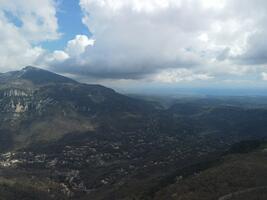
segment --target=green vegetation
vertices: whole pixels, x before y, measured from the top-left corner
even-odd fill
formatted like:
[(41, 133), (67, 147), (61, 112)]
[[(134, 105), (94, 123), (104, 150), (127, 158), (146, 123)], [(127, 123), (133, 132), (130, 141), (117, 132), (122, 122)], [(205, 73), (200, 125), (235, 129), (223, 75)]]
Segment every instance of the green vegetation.
[[(149, 101), (128, 97), (117, 93), (113, 90), (102, 86), (82, 84), (50, 72), (31, 67), (25, 69), (0, 75), (0, 153), (0, 191), (2, 199), (74, 199), (113, 200), (192, 199), (215, 199), (234, 192), (244, 191), (250, 195), (256, 192), (253, 188), (258, 189), (260, 194), (264, 195), (264, 188), (256, 188), (264, 186), (266, 165), (264, 159), (266, 146), (264, 139), (267, 135), (267, 107), (264, 99), (230, 98), (197, 98), (165, 99), (150, 97)], [(246, 195), (242, 192), (238, 195)]]
[(253, 199), (263, 200), (267, 198), (267, 182), (266, 180), (267, 176), (266, 172), (267, 168), (266, 153), (262, 148), (258, 148), (251, 152), (247, 151), (249, 145), (251, 145), (250, 149), (254, 148), (255, 141), (248, 141), (244, 142), (243, 141), (241, 146), (245, 146), (246, 153), (238, 154), (231, 154), (224, 157), (223, 158), (221, 163), (189, 177), (178, 181), (176, 183), (172, 184), (158, 192), (155, 199), (160, 199), (199, 200), (212, 200), (216, 199), (221, 200), (234, 200)]

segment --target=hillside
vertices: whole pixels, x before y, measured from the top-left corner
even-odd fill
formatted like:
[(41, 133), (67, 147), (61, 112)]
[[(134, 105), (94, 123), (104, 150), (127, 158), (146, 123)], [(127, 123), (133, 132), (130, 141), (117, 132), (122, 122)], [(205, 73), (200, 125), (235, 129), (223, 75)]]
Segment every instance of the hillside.
[(32, 143), (53, 141), (59, 139), (66, 134), (76, 132), (94, 131), (103, 122), (102, 118), (108, 119), (112, 115), (119, 116), (136, 115), (144, 113), (149, 110), (154, 106), (140, 100), (138, 101), (128, 97), (119, 94), (111, 89), (98, 85), (92, 85), (82, 84), (68, 78), (40, 69), (32, 67), (26, 67), (19, 71), (9, 72), (1, 75), (0, 80), (1, 84), (0, 89), (0, 108), (1, 112), (0, 121), (0, 129), (2, 141), (10, 141), (7, 143), (3, 143), (0, 150), (5, 150), (24, 147)]
[(266, 143), (252, 152), (242, 153), (232, 153), (224, 157), (219, 161), (215, 162), (212, 167), (195, 174), (193, 174), (188, 177), (177, 177), (176, 183), (170, 185), (158, 192), (155, 198), (157, 200), (163, 199), (184, 200), (257, 200), (263, 200), (267, 198), (267, 173), (266, 175), (267, 166), (266, 155), (267, 157)]
[[(21, 70), (0, 74), (0, 142), (0, 190), (4, 199), (35, 199), (39, 198), (50, 199), (137, 200), (147, 200), (168, 196), (176, 192), (171, 186), (176, 178), (185, 175), (190, 176), (209, 167), (231, 148), (233, 144), (246, 140), (266, 138), (267, 134), (267, 108), (264, 103), (265, 99), (259, 99), (251, 103), (242, 98), (237, 101), (233, 101), (226, 98), (222, 100), (206, 99), (175, 100), (167, 107), (157, 102), (132, 98), (118, 93), (111, 89), (98, 85), (84, 84), (48, 71), (33, 67), (27, 67)], [(227, 189), (219, 194), (225, 195), (231, 189)], [(201, 185), (195, 185), (197, 189), (201, 190)]]

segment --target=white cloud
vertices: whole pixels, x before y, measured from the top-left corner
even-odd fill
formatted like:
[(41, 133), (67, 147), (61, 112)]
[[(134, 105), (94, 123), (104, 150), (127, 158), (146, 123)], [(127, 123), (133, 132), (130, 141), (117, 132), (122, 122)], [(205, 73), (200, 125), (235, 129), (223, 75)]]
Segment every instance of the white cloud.
[(57, 31), (57, 19), (55, 15), (56, 11), (54, 3), (52, 0), (44, 0), (40, 1), (30, 0), (0, 0), (0, 41), (1, 39), (0, 48), (0, 71), (6, 71), (18, 68), (22, 66), (27, 65), (34, 64), (37, 59), (46, 51), (37, 44), (42, 41), (55, 39), (59, 37), (59, 33)]
[(226, 1), (224, 0), (203, 0), (202, 3), (203, 1), (203, 6), (206, 8), (223, 9), (225, 7)]
[[(79, 59), (80, 59), (81, 54), (82, 56), (86, 49), (86, 48), (91, 47), (94, 45), (94, 40), (89, 38), (85, 35), (76, 35), (75, 38), (67, 42), (65, 49), (61, 50), (56, 50), (51, 53), (49, 52), (45, 52), (38, 61), (41, 64), (49, 67), (50, 66), (67, 63), (69, 63), (74, 60)], [(77, 63), (73, 64), (77, 66)]]
[(262, 72), (261, 74), (262, 80), (267, 81), (267, 72)]
[(246, 77), (254, 78), (265, 72), (263, 67), (267, 62), (266, 52), (267, 48), (267, 27), (266, 23), (267, 17), (267, 1), (263, 0), (129, 0), (80, 0), (80, 4), (83, 14), (82, 20), (94, 36), (78, 35), (68, 42), (65, 48), (52, 52), (42, 49), (38, 44), (43, 41), (56, 39), (59, 37), (55, 2), (51, 0), (38, 1), (34, 0), (0, 0), (0, 70), (12, 67), (31, 64), (40, 64), (52, 67), (55, 71), (106, 79), (144, 79), (155, 78), (160, 81), (171, 82), (205, 80), (213, 78), (217, 80), (227, 79), (234, 76), (238, 79), (242, 79)]
[(88, 46), (92, 46), (94, 45), (94, 41), (93, 39), (89, 39), (86, 35), (76, 35), (76, 37), (72, 40), (68, 41), (67, 46), (65, 50), (68, 55), (73, 56), (77, 56), (81, 55), (85, 51)]
[(154, 81), (166, 83), (170, 83), (185, 82), (189, 82), (199, 80), (203, 80), (201, 81), (213, 79), (214, 77), (208, 74), (204, 73), (194, 73), (193, 71), (186, 69), (182, 68), (180, 69), (165, 70), (159, 73), (154, 77)]
[(4, 14), (9, 22), (14, 25), (14, 21), (7, 16), (13, 16), (12, 18), (19, 20), (22, 25), (17, 27), (18, 30), (23, 36), (26, 40), (36, 42), (40, 41), (45, 40), (57, 39), (59, 37), (59, 33), (57, 31), (58, 27), (56, 15), (56, 6), (54, 0), (44, 0), (40, 1), (32, 0), (1, 0), (1, 5), (0, 9), (2, 14)]
[[(209, 29), (210, 23), (216, 16), (207, 14), (210, 8), (204, 9), (200, 4), (193, 1), (156, 0), (135, 1), (131, 0), (118, 0), (114, 1), (108, 0), (81, 0), (80, 4), (84, 13), (83, 21), (92, 33), (95, 40), (94, 47), (78, 50), (79, 58), (70, 59), (69, 65), (75, 66), (78, 72), (80, 67), (90, 75), (114, 78), (139, 78), (146, 74), (153, 73), (158, 69), (167, 68), (191, 67), (205, 63), (204, 53), (203, 50), (206, 46), (207, 40), (201, 41), (199, 37), (205, 29)], [(68, 65), (68, 63), (64, 62), (61, 66), (61, 71), (63, 67)], [(66, 52), (70, 54), (67, 47)], [(77, 57), (73, 52), (73, 57)]]
[(57, 61), (63, 61), (69, 58), (69, 56), (66, 52), (62, 51), (59, 51), (57, 50), (53, 52), (53, 59)]
[(264, 27), (263, 23), (267, 12), (267, 6), (264, 10), (265, 1), (257, 0), (254, 6), (249, 0), (197, 0), (85, 0), (80, 0), (80, 5), (84, 14), (83, 21), (93, 35), (93, 40), (86, 37), (81, 41), (78, 36), (73, 40), (69, 41), (64, 51), (71, 57), (63, 62), (54, 64), (57, 70), (105, 78), (113, 78), (140, 79), (164, 70), (184, 68), (188, 69), (197, 68), (205, 74), (213, 74), (213, 76), (230, 74), (239, 76), (251, 72), (249, 63), (239, 65), (241, 57), (247, 53), (251, 39), (258, 31)]

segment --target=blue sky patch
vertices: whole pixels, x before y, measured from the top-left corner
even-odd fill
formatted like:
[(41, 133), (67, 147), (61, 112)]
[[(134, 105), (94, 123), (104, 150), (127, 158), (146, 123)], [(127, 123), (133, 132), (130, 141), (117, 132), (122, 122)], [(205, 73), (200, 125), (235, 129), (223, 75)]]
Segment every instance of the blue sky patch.
[(58, 1), (58, 6), (57, 15), (59, 28), (59, 32), (62, 34), (61, 38), (55, 41), (47, 41), (42, 43), (41, 45), (42, 47), (51, 51), (55, 50), (64, 49), (64, 48), (69, 40), (72, 40), (77, 34), (86, 35), (89, 37), (92, 35), (85, 25), (82, 22), (82, 17), (83, 17), (81, 9), (79, 5), (79, 1), (75, 0), (60, 0), (62, 1)]
[(23, 24), (23, 22), (16, 16), (11, 12), (9, 11), (4, 11), (5, 16), (8, 20), (8, 21), (18, 27), (21, 27)]

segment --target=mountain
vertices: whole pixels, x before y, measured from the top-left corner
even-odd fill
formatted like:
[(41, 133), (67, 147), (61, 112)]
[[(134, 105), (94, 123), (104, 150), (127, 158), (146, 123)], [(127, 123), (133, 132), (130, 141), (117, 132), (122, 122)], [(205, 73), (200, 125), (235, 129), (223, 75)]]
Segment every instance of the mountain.
[(18, 85), (18, 83), (26, 83), (26, 81), (28, 81), (33, 84), (40, 85), (50, 83), (77, 83), (77, 82), (73, 80), (57, 74), (38, 68), (30, 66), (28, 66), (19, 71), (14, 71), (6, 73), (2, 73), (0, 76), (0, 81), (5, 84), (8, 83), (16, 85)]
[[(209, 169), (226, 154), (237, 147), (231, 146), (245, 140), (258, 140), (267, 136), (267, 110), (266, 99), (259, 98), (251, 101), (246, 98), (233, 99), (229, 98), (200, 98), (163, 100), (163, 106), (152, 98), (148, 100), (137, 99), (120, 94), (113, 90), (100, 85), (84, 84), (60, 75), (45, 70), (32, 67), (26, 67), (20, 70), (0, 74), (0, 191), (2, 199), (63, 199), (124, 200), (137, 200), (168, 199), (170, 194), (178, 193), (171, 188), (181, 176), (190, 178), (195, 174)], [(238, 147), (244, 150), (248, 147)], [(195, 186), (201, 189), (201, 184)], [(225, 193), (220, 187), (221, 194)], [(254, 186), (252, 181), (249, 187)], [(166, 106), (166, 101), (171, 103)], [(184, 189), (183, 192), (191, 192)]]
[(73, 80), (45, 70), (33, 67), (26, 67), (21, 70), (5, 73), (0, 75), (0, 108), (1, 112), (0, 121), (0, 129), (2, 141), (10, 141), (1, 146), (2, 150), (16, 148), (20, 148), (32, 143), (55, 140), (60, 138), (67, 133), (91, 131), (97, 129), (104, 117), (108, 122), (108, 118), (112, 119), (111, 115), (120, 115), (126, 117), (127, 113), (133, 115), (137, 115), (153, 109), (153, 106), (140, 100), (136, 100), (119, 94), (113, 90), (99, 85), (91, 85), (79, 83)]

